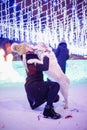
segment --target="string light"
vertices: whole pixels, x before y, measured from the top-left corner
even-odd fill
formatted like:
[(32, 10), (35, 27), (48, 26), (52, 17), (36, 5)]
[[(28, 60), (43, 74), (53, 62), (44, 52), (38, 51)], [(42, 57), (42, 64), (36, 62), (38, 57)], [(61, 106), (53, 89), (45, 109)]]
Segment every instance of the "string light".
[[(76, 0), (70, 1), (72, 0), (69, 0), (67, 3), (67, 0), (59, 0), (61, 1), (53, 0), (31, 0), (29, 5), (27, 5), (27, 0), (22, 1), (18, 2), (15, 0), (13, 5), (11, 7), (10, 4), (10, 0), (6, 0), (6, 2), (2, 3), (0, 3), (0, 9), (1, 7), (0, 14), (0, 31), (1, 29), (0, 37), (2, 36), (5, 38), (13, 39), (23, 41), (28, 41), (37, 42), (42, 40), (54, 47), (55, 44), (58, 45), (62, 38), (65, 38), (65, 40), (67, 43), (68, 47), (71, 52), (72, 53), (76, 54), (77, 53), (83, 55), (87, 55), (87, 50), (86, 52), (87, 44), (87, 16), (86, 12), (87, 12), (86, 4), (86, 0), (80, 0), (80, 2)], [(76, 52), (75, 48), (74, 50), (74, 45), (75, 45), (78, 51)], [(5, 8), (3, 10), (3, 5), (4, 3)], [(83, 48), (82, 51), (78, 48)], [(39, 36), (40, 34), (40, 38)]]

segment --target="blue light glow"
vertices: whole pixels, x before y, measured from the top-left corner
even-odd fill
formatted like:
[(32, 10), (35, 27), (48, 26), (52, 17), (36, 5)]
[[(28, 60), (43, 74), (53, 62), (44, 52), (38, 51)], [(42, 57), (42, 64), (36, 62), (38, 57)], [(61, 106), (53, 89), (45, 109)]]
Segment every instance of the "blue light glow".
[(57, 5), (56, 1), (53, 1), (53, 6), (56, 7)]
[[(6, 82), (6, 86), (8, 82), (10, 84), (14, 83), (12, 84), (17, 83), (23, 83), (25, 82), (26, 74), (25, 69), (23, 65), (22, 61), (15, 61), (11, 62), (0, 62), (0, 87), (1, 85), (1, 84), (5, 84)], [(66, 74), (69, 78), (72, 84), (73, 83), (82, 82), (86, 82), (87, 84), (87, 60), (68, 60), (67, 63)], [(45, 81), (47, 77), (46, 76), (45, 74), (44, 77)]]
[(43, 0), (44, 2), (48, 2), (48, 0)]

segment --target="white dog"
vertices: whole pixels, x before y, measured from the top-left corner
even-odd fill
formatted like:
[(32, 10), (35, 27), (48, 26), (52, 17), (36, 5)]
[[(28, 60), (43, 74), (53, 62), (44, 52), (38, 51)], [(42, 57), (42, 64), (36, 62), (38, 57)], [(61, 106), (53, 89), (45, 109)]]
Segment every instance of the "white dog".
[(42, 64), (42, 61), (44, 60), (42, 60), (44, 56), (48, 56), (49, 58), (49, 70), (48, 71), (44, 71), (44, 72), (48, 77), (50, 80), (58, 82), (60, 85), (60, 90), (64, 98), (65, 102), (64, 109), (68, 108), (68, 94), (69, 86), (70, 82), (68, 78), (63, 72), (60, 67), (57, 61), (56, 57), (54, 53), (51, 49), (50, 47), (44, 46), (44, 48), (41, 44), (41, 46), (39, 46), (36, 52), (38, 55), (40, 59), (41, 60), (36, 59), (32, 59), (28, 60), (28, 63), (35, 63), (36, 64), (37, 63)]

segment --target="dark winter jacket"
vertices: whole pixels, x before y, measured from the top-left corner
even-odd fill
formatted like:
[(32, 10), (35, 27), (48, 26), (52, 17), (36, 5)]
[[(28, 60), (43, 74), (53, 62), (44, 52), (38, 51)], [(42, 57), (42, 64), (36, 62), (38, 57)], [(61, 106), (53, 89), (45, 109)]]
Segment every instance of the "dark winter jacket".
[(58, 48), (56, 50), (55, 54), (57, 58), (57, 60), (60, 66), (64, 73), (66, 72), (66, 60), (69, 59), (69, 50), (67, 48), (67, 44), (65, 42), (61, 42), (58, 46)]
[(37, 81), (43, 81), (43, 71), (44, 71), (48, 70), (49, 66), (49, 58), (45, 56), (43, 59), (43, 64), (35, 64), (37, 65), (33, 64), (28, 64), (27, 61), (30, 59), (38, 59), (38, 56), (35, 54), (26, 54), (26, 60), (27, 67), (29, 71), (28, 73), (27, 71), (27, 79), (26, 80), (28, 81), (25, 81), (29, 83), (27, 84)]
[(45, 96), (47, 95), (44, 95), (45, 90), (42, 89), (45, 88), (46, 88), (46, 92), (48, 89), (48, 87), (44, 87), (43, 84), (44, 84), (43, 71), (44, 71), (48, 70), (49, 66), (49, 59), (46, 55), (43, 59), (43, 64), (35, 63), (28, 64), (27, 62), (29, 59), (33, 60), (38, 59), (38, 56), (35, 54), (26, 54), (26, 57), (23, 58), (24, 64), (26, 69), (27, 75), (26, 81), (25, 84), (25, 88), (27, 95), (28, 100), (32, 109), (34, 109), (42, 104), (46, 101), (46, 97)]

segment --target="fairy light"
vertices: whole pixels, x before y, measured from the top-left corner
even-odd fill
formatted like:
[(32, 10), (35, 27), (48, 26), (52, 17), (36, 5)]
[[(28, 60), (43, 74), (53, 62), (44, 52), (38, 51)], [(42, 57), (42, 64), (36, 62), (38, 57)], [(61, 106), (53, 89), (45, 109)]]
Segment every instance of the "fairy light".
[[(53, 47), (55, 43), (55, 41), (57, 45), (59, 41), (61, 41), (62, 38), (65, 38), (65, 40), (70, 48), (68, 49), (74, 53), (76, 53), (75, 50), (71, 49), (75, 45), (76, 45), (78, 50), (78, 54), (80, 54), (80, 52), (83, 56), (83, 53), (87, 54), (86, 49), (85, 50), (84, 46), (87, 46), (87, 17), (86, 0), (81, 1), (79, 2), (76, 0), (70, 1), (72, 0), (69, 0), (67, 3), (67, 0), (59, 0), (61, 1), (55, 0), (30, 0), (30, 5), (27, 5), (27, 0), (25, 0), (18, 2), (15, 0), (14, 1), (15, 7), (13, 4), (11, 7), (9, 6), (10, 0), (7, 0), (5, 4), (5, 9), (1, 8), (3, 7), (3, 3), (0, 3), (0, 9), (1, 7), (0, 14), (0, 28), (1, 32), (0, 36), (6, 37), (11, 39), (15, 38), (15, 40), (19, 40), (23, 41), (24, 40), (28, 41), (33, 40), (34, 42), (37, 41), (46, 39), (45, 40), (45, 41), (48, 45), (50, 41), (50, 43)], [(16, 10), (17, 5), (21, 8), (18, 10)], [(71, 6), (72, 4), (72, 7), (68, 8), (69, 4)], [(16, 14), (19, 13), (18, 18), (18, 20)], [(12, 12), (10, 12), (11, 9), (15, 10)], [(81, 52), (79, 48), (83, 48)], [(4, 18), (3, 13), (5, 13), (5, 17)], [(48, 36), (47, 39), (43, 37)], [(41, 38), (39, 40), (39, 34)]]

